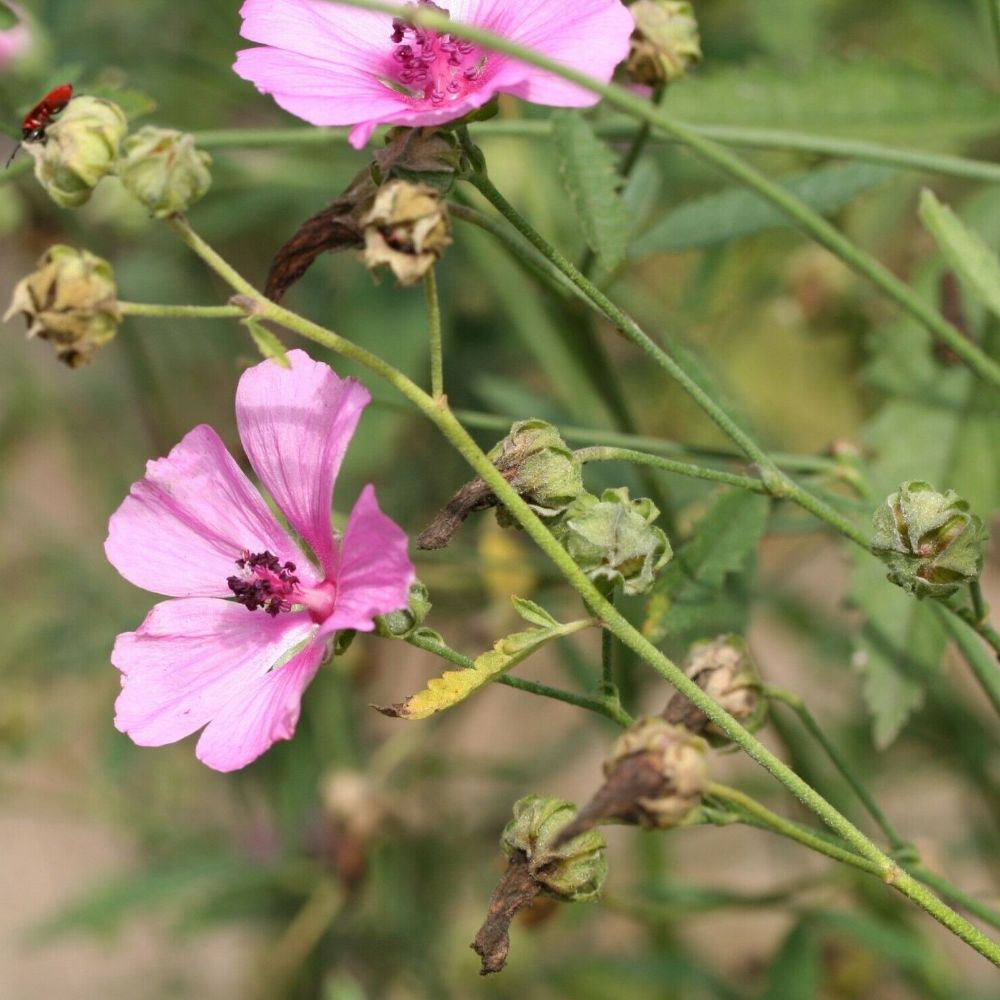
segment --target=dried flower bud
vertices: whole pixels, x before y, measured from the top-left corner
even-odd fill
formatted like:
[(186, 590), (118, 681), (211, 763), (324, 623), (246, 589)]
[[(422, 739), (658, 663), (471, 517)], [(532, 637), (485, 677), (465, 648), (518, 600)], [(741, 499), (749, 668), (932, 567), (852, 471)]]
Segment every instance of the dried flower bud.
[(702, 59), (698, 26), (691, 3), (678, 0), (637, 0), (630, 7), (636, 26), (631, 38), (630, 52), (626, 64), (626, 71), (633, 82), (648, 86), (657, 86), (682, 78), (690, 67)]
[(626, 595), (642, 595), (652, 587), (656, 573), (672, 557), (672, 549), (664, 532), (653, 524), (660, 512), (652, 501), (646, 498), (631, 500), (627, 488), (605, 489), (600, 498), (588, 493), (578, 496), (568, 508), (554, 530), (569, 553), (589, 577), (609, 590), (620, 583)]
[(120, 144), (127, 131), (127, 121), (121, 109), (111, 101), (82, 95), (71, 100), (57, 121), (47, 127), (44, 141), (23, 143), (24, 149), (35, 159), (35, 175), (52, 199), (63, 208), (77, 208), (85, 203), (100, 180), (114, 171), (117, 165)]
[(73, 368), (91, 360), (95, 351), (114, 337), (120, 319), (113, 270), (108, 262), (88, 252), (57, 244), (50, 248), (39, 261), (38, 269), (20, 281), (15, 288), (12, 301), (4, 320), (23, 312), (28, 324), (28, 337), (36, 336), (53, 341), (59, 358)]
[(888, 579), (918, 597), (945, 598), (954, 593), (960, 585), (977, 579), (982, 569), (985, 534), (981, 520), (969, 512), (969, 504), (951, 490), (941, 495), (927, 482), (911, 481), (902, 484), (897, 492), (890, 495), (874, 514), (872, 549), (889, 568)]
[(675, 827), (696, 820), (701, 798), (708, 781), (705, 741), (682, 726), (669, 723), (659, 717), (639, 718), (618, 740), (604, 768), (606, 780), (588, 804), (581, 809), (576, 819), (561, 831), (558, 839), (576, 837), (602, 823), (611, 821), (663, 829)]
[[(762, 683), (755, 663), (744, 639), (737, 635), (721, 635), (712, 640), (696, 642), (689, 649), (685, 665), (685, 673), (707, 694), (752, 733), (761, 727), (767, 715), (767, 702), (762, 693)], [(682, 694), (676, 693), (671, 699), (662, 715), (667, 722), (680, 724), (692, 732), (703, 734), (714, 746), (729, 743), (729, 738)]]
[[(539, 419), (530, 419), (513, 423), (509, 434), (487, 454), (500, 471), (512, 472), (510, 483), (539, 516), (550, 517), (564, 512), (570, 503), (584, 491), (581, 462), (564, 441), (555, 426)], [(509, 526), (503, 519), (504, 515), (498, 512), (502, 525)]]
[(508, 868), (493, 892), (489, 907), (489, 915), (477, 934), (472, 946), (482, 959), (482, 975), (500, 971), (504, 966), (509, 950), (509, 925), (518, 911), (531, 904), (540, 893), (567, 902), (589, 901), (598, 895), (607, 874), (604, 837), (592, 829), (573, 837), (560, 836), (576, 815), (575, 806), (562, 800), (530, 795), (514, 804), (514, 816), (502, 832), (501, 845), (508, 858)]
[(175, 130), (146, 126), (127, 138), (122, 147), (122, 159), (118, 169), (120, 178), (126, 190), (139, 201), (157, 218), (165, 218), (184, 211), (204, 196), (211, 184), (211, 175), (208, 168), (211, 162), (209, 154), (195, 148), (193, 136)]
[(364, 259), (367, 266), (373, 269), (381, 265), (388, 265), (402, 286), (418, 283), (451, 242), (450, 225), (445, 205), (438, 191), (428, 185), (411, 183), (401, 180), (392, 180), (379, 189), (371, 209), (363, 219), (365, 244)]
[(432, 607), (427, 587), (418, 580), (410, 585), (408, 607), (374, 618), (375, 634), (383, 638), (395, 638), (404, 639), (422, 625)]

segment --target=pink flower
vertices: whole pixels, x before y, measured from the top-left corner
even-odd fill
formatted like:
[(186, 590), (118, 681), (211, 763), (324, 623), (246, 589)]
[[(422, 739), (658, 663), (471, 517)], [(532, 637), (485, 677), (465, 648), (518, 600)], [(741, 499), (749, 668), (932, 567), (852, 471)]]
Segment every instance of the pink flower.
[(370, 396), (364, 388), (297, 350), (289, 352), (290, 370), (266, 360), (241, 377), (235, 401), (239, 435), (253, 468), (294, 531), (310, 548), (315, 564), (279, 522), (210, 426), (197, 426), (164, 458), (147, 463), (147, 471), (111, 518), (105, 552), (120, 574), (139, 587), (174, 598), (156, 605), (137, 631), (118, 635), (111, 662), (122, 672), (122, 691), (116, 703), (116, 727), (144, 747), (170, 744), (203, 728), (196, 750), (197, 758), (215, 770), (228, 771), (248, 765), (275, 742), (293, 736), (303, 694), (324, 659), (333, 633), (340, 629), (372, 630), (373, 617), (404, 607), (414, 575), (404, 532), (379, 510), (371, 485), (362, 490), (340, 539), (334, 537), (330, 521), (333, 488), (343, 456)]
[[(433, 125), (459, 118), (488, 102), (499, 91), (536, 103), (561, 106), (590, 106), (598, 100), (594, 94), (553, 75), (502, 54), (487, 51), (463, 39), (410, 26), (386, 15), (318, 0), (244, 0), (242, 36), (263, 46), (238, 51), (234, 70), (292, 114), (319, 126), (354, 125), (349, 141), (357, 148), (363, 147), (379, 123), (410, 126)], [(620, 0), (439, 0), (418, 0), (417, 4), (449, 13), (452, 18), (493, 32), (606, 82), (627, 54), (634, 21)]]
[(26, 52), (31, 47), (31, 35), (28, 25), (23, 19), (23, 13), (18, 6), (4, 2), (0, 2), (0, 7), (4, 7), (18, 19), (17, 23), (4, 30), (0, 30), (0, 71), (3, 71), (12, 60)]

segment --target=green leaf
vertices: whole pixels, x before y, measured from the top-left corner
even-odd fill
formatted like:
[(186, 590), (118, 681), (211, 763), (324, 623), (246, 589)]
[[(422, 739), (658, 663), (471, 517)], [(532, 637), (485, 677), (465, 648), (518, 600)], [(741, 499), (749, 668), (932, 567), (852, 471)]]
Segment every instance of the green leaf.
[(0, 31), (7, 31), (17, 26), (20, 20), (13, 10), (0, 4)]
[(594, 133), (587, 121), (578, 112), (563, 111), (553, 114), (554, 141), (559, 157), (559, 170), (565, 188), (582, 227), (587, 242), (604, 270), (611, 272), (624, 260), (628, 238), (628, 219), (619, 190), (621, 182), (614, 154)]
[(96, 84), (86, 90), (89, 95), (103, 98), (117, 104), (121, 109), (129, 121), (148, 115), (155, 111), (158, 106), (157, 101), (150, 95), (143, 91), (136, 88), (109, 86)]
[(942, 204), (928, 188), (922, 192), (920, 204), (920, 216), (925, 226), (934, 238), (945, 259), (974, 294), (996, 315), (1000, 318), (1000, 260), (983, 239), (964, 224), (949, 207)]
[(644, 634), (653, 642), (691, 631), (720, 612), (728, 618), (740, 606), (733, 592), (725, 589), (727, 578), (746, 569), (765, 529), (769, 512), (769, 499), (758, 494), (739, 490), (730, 490), (720, 494), (699, 522), (692, 539), (682, 547), (660, 576), (647, 606), (647, 616), (643, 628)]
[(530, 621), (539, 621), (541, 627), (511, 634), (498, 640), (491, 650), (477, 657), (472, 668), (447, 671), (441, 676), (430, 680), (425, 689), (390, 707), (376, 707), (381, 713), (392, 717), (410, 720), (421, 720), (459, 703), (480, 688), (513, 668), (546, 643), (593, 626), (593, 621), (589, 619), (560, 624), (539, 606), (529, 601), (513, 597), (517, 612)]
[(250, 317), (244, 322), (263, 358), (273, 360), (285, 369), (290, 368), (290, 363), (287, 357), (285, 346), (277, 336), (254, 317)]
[[(672, 211), (634, 241), (628, 252), (632, 258), (655, 252), (673, 252), (705, 247), (756, 234), (764, 230), (792, 225), (786, 215), (751, 190), (731, 189), (688, 201)], [(843, 208), (859, 195), (885, 182), (896, 172), (892, 169), (875, 163), (827, 164), (815, 170), (778, 179), (781, 184), (816, 211), (829, 214)]]
[(541, 606), (529, 600), (512, 595), (512, 602), (517, 613), (524, 619), (530, 623), (543, 628), (559, 627), (559, 622)]
[(1000, 104), (994, 94), (960, 79), (950, 79), (939, 72), (926, 72), (877, 59), (852, 61), (824, 59), (810, 61), (806, 73), (790, 73), (785, 60), (728, 67), (701, 73), (670, 92), (671, 113), (683, 119), (704, 123), (765, 127), (893, 141), (907, 139), (940, 147), (947, 139), (992, 134), (1000, 124)]

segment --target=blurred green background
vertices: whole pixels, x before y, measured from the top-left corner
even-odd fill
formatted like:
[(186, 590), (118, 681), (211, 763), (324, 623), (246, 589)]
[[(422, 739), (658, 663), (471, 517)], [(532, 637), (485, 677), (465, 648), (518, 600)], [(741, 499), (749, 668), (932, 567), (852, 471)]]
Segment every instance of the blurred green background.
[[(297, 735), (236, 776), (215, 775), (194, 761), (191, 744), (139, 750), (111, 726), (118, 676), (107, 660), (116, 633), (136, 627), (154, 599), (123, 582), (102, 557), (106, 520), (144, 468), (196, 423), (212, 423), (234, 449), (233, 388), (255, 350), (236, 323), (130, 320), (89, 368), (60, 368), (44, 344), (23, 341), (20, 321), (6, 323), (0, 372), (0, 550), (6, 614), (0, 636), (0, 997), (218, 998), (634, 1000), (996, 997), (993, 969), (881, 886), (754, 829), (697, 827), (665, 836), (612, 828), (606, 900), (539, 914), (515, 929), (509, 969), (485, 982), (469, 947), (501, 865), (496, 841), (514, 800), (532, 791), (580, 800), (594, 789), (612, 725), (496, 685), (434, 723), (389, 722), (369, 709), (412, 693), (441, 665), (405, 646), (361, 637), (309, 690)], [(879, 492), (911, 474), (965, 491), (985, 517), (1000, 500), (994, 405), (867, 287), (788, 228), (743, 225), (753, 201), (718, 202), (727, 182), (677, 147), (653, 142), (625, 190), (635, 237), (630, 265), (609, 281), (613, 292), (776, 450), (815, 454), (842, 440), (861, 446)], [(801, 693), (931, 865), (982, 898), (997, 898), (1000, 779), (995, 722), (959, 664), (916, 648), (917, 626), (893, 634), (917, 674), (892, 675), (878, 742), (915, 710), (891, 748), (877, 752), (859, 670), (868, 662), (845, 555), (804, 518), (776, 515), (739, 609), (766, 677)], [(796, 129), (994, 158), (1000, 153), (1000, 72), (984, 1), (940, 0), (874, 5), (856, 0), (701, 0), (704, 67), (667, 94), (668, 107), (690, 122)], [(0, 115), (11, 124), (53, 83), (136, 88), (157, 103), (145, 121), (191, 131), (297, 125), (228, 69), (239, 43), (237, 5), (181, 0), (51, 0), (28, 5), (40, 40), (34, 61), (0, 77)], [(453, 407), (514, 419), (537, 415), (579, 427), (614, 429), (607, 372), (580, 343), (589, 320), (543, 289), (484, 234), (456, 222), (455, 243), (440, 267), (447, 390)], [(59, 211), (25, 173), (0, 179), (0, 299), (54, 241), (88, 248), (113, 262), (123, 299), (218, 304), (229, 294), (174, 238), (108, 181), (82, 211)], [(310, 147), (214, 148), (213, 191), (189, 213), (193, 226), (256, 284), (293, 228), (344, 188), (366, 157), (334, 141)], [(448, 550), (416, 560), (436, 606), (428, 623), (473, 656), (516, 625), (506, 595), (532, 596), (558, 614), (577, 615), (568, 593), (520, 537), (472, 518)], [(994, 244), (1000, 239), (1000, 192), (981, 184), (861, 165), (832, 176), (827, 208), (854, 238), (937, 300), (941, 268), (914, 215), (916, 193), (928, 182)], [(383, 508), (415, 535), (468, 474), (433, 431), (366, 375), (375, 396), (344, 466), (335, 503), (346, 510), (363, 483), (376, 482)], [(427, 367), (422, 291), (374, 280), (351, 254), (322, 257), (286, 302), (424, 380)], [(558, 245), (580, 259), (585, 249), (547, 139), (499, 137), (485, 125), (479, 134), (497, 185)], [(641, 432), (706, 447), (723, 444), (715, 430), (660, 373), (597, 326)], [(763, 738), (844, 809), (854, 811), (843, 785), (780, 709)], [(522, 666), (521, 674), (587, 690), (600, 678), (597, 637), (585, 636)], [(703, 484), (659, 479), (676, 549), (714, 500)], [(796, 807), (747, 760), (714, 754), (712, 771), (794, 816)], [(619, 664), (628, 709), (658, 711), (669, 692), (622, 654)], [(773, 175), (818, 170), (820, 159), (799, 153), (746, 153)], [(588, 470), (588, 488), (627, 483), (640, 494), (649, 482), (618, 466)], [(503, 117), (545, 117), (545, 110), (503, 103)], [(986, 588), (1000, 601), (994, 569)], [(503, 432), (479, 431), (484, 446)]]

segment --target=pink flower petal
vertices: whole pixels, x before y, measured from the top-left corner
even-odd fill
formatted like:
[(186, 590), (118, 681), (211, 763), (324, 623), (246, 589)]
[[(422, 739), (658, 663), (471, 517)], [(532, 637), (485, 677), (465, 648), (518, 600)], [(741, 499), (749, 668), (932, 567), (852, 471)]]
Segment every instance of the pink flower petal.
[(307, 613), (283, 614), (273, 618), (262, 612), (251, 612), (236, 603), (208, 598), (193, 598), (157, 603), (137, 631), (118, 635), (111, 661), (122, 673), (122, 691), (117, 700), (115, 726), (140, 746), (158, 746), (174, 742), (194, 733), (236, 701), (289, 650), (312, 634), (314, 627)]
[(373, 630), (373, 617), (406, 607), (408, 603), (409, 589), (416, 573), (407, 553), (407, 536), (397, 524), (379, 510), (373, 486), (369, 485), (361, 493), (350, 516), (341, 544), (340, 563), (336, 577), (337, 599), (333, 614), (321, 624), (319, 636), (324, 637), (339, 629)]
[[(553, 60), (604, 82), (610, 80), (617, 65), (627, 57), (634, 19), (619, 0), (574, 0), (573, 4), (553, 3), (549, 0), (521, 0), (516, 5), (504, 0), (467, 0), (476, 9), (473, 16), (478, 25), (506, 37), (520, 45), (533, 49)], [(495, 88), (536, 104), (577, 107), (594, 105), (600, 99), (598, 95), (552, 74), (511, 59), (494, 81)]]
[(294, 529), (305, 539), (324, 568), (327, 576), (333, 578), (337, 565), (336, 548), (330, 523), (333, 487), (346, 449), (355, 431), (361, 412), (371, 399), (367, 390), (353, 379), (340, 379), (328, 365), (313, 361), (304, 351), (294, 350), (287, 353), (292, 368), (285, 368), (268, 360), (246, 371), (240, 380), (236, 398), (237, 419), (242, 443), (258, 476)]
[(244, 548), (254, 552), (269, 551), (283, 560), (293, 560), (304, 583), (318, 582), (304, 554), (282, 528), (212, 428), (204, 424), (189, 432), (167, 457), (147, 463), (146, 477), (133, 485), (129, 495), (110, 519), (105, 551), (110, 562), (129, 582), (153, 592), (175, 597), (230, 596), (226, 578), (238, 572), (235, 563)]
[[(452, 100), (436, 104), (427, 96), (400, 94), (383, 82), (401, 80), (389, 15), (357, 10), (320, 0), (247, 0), (241, 11), (244, 18), (243, 36), (268, 47), (240, 51), (234, 69), (288, 111), (316, 125), (356, 125), (349, 140), (360, 149), (379, 123), (413, 126), (439, 124), (461, 117), (488, 102), (500, 90), (540, 103), (570, 106), (594, 105), (599, 97), (586, 90), (499, 53), (490, 53), (480, 74), (465, 81), (458, 69), (452, 82), (460, 85)], [(440, 0), (440, 5), (449, 7), (452, 20), (479, 25), (606, 81), (627, 52), (634, 21), (619, 0), (576, 0), (572, 5), (551, 0)]]
[(276, 741), (290, 739), (294, 733), (299, 716), (302, 695), (314, 677), (326, 653), (325, 643), (314, 640), (286, 663), (242, 688), (206, 727), (197, 744), (196, 755), (206, 765), (216, 770), (226, 772), (244, 767), (265, 752)]

